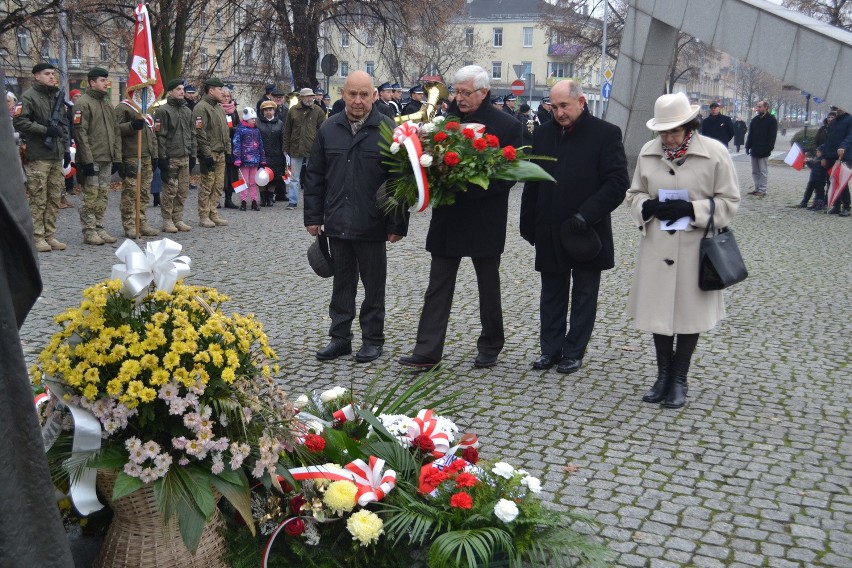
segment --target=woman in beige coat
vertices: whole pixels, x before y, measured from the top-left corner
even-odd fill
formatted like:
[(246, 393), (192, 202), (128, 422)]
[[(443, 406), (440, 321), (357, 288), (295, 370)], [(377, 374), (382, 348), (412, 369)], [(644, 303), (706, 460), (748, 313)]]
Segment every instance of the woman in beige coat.
[[(642, 234), (634, 278), (628, 301), (628, 312), (634, 318), (636, 328), (653, 333), (658, 367), (657, 380), (642, 400), (651, 403), (663, 402), (667, 408), (681, 408), (686, 402), (688, 368), (700, 333), (711, 330), (726, 314), (721, 291), (702, 291), (698, 286), (699, 244), (709, 220), (711, 198), (715, 203), (715, 226), (720, 229), (729, 225), (739, 206), (740, 196), (737, 177), (729, 153), (719, 142), (698, 133), (698, 105), (690, 105), (684, 93), (662, 95), (656, 102), (654, 118), (647, 122), (648, 128), (661, 134), (642, 148), (627, 197), (630, 215)], [(688, 200), (659, 200), (661, 189), (687, 191)], [(662, 222), (685, 218), (689, 219), (683, 230), (661, 230)]]

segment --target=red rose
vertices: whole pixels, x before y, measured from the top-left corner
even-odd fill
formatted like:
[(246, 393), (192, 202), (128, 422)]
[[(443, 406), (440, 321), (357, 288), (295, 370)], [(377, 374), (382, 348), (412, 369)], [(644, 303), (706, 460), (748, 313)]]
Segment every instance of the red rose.
[(462, 134), (465, 138), (469, 139), (473, 139), (475, 136), (475, 131), (469, 128), (464, 128), (466, 129), (462, 130)]
[(421, 468), (418, 490), (420, 493), (425, 495), (430, 493), (436, 489), (439, 485), (448, 479), (448, 475), (429, 465), (426, 465)]
[(485, 136), (488, 146), (493, 147), (499, 147), (499, 139), (495, 136), (490, 134), (486, 134)]
[(502, 151), (503, 155), (506, 160), (511, 161), (516, 159), (516, 149), (512, 146), (505, 146)]
[(453, 507), (463, 509), (472, 509), (472, 498), (466, 493), (461, 492), (453, 495), (450, 500), (450, 505)]
[(297, 514), (301, 511), (301, 507), (307, 502), (301, 494), (300, 494), (293, 497), (289, 500), (289, 507), (292, 514)]
[(470, 487), (474, 486), (477, 482), (477, 478), (473, 475), (465, 472), (458, 475), (456, 479), (456, 484), (458, 488), (466, 487)]
[(445, 132), (441, 131), (440, 131), (435, 134), (433, 138), (434, 142), (439, 143), (448, 138), (448, 136)]
[(315, 434), (309, 434), (305, 436), (305, 441), (304, 445), (312, 452), (320, 452), (324, 450), (326, 443), (324, 439), (320, 436)]
[(459, 164), (460, 160), (459, 156), (457, 153), (450, 151), (445, 154), (443, 160), (446, 165), (451, 167)]
[(479, 138), (472, 141), (472, 143), (473, 147), (478, 151), (482, 151), (487, 147), (487, 143), (485, 139), (483, 138)]
[(294, 537), (299, 536), (304, 533), (305, 529), (305, 524), (303, 520), (299, 518), (294, 518), (285, 525), (284, 529), (287, 534)]
[(478, 450), (474, 447), (468, 447), (464, 449), (464, 450), (462, 455), (463, 459), (472, 464), (476, 464), (479, 458), (478, 454)]
[(459, 129), (461, 124), (455, 121), (450, 121), (446, 123), (446, 130), (454, 131)]
[(412, 445), (420, 450), (425, 453), (430, 453), (435, 450), (435, 443), (427, 436), (421, 435), (412, 440)]

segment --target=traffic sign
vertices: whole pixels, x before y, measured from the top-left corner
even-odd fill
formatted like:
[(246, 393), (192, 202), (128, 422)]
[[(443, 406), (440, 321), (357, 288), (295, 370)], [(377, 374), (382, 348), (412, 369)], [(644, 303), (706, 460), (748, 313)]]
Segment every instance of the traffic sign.
[(321, 61), (321, 69), (324, 75), (328, 77), (332, 76), (337, 72), (338, 68), (338, 60), (336, 56), (332, 54), (326, 54)]
[(514, 95), (518, 96), (524, 93), (526, 87), (524, 81), (519, 79), (511, 82), (511, 91)]
[(609, 82), (604, 82), (601, 89), (601, 95), (604, 100), (608, 100), (610, 97), (611, 92), (612, 88), (612, 84)]
[(813, 101), (817, 104), (820, 104), (824, 102), (824, 99), (823, 99), (819, 97), (813, 97)]
[(613, 75), (613, 73), (611, 69), (607, 68), (604, 72), (604, 77), (606, 81), (607, 82), (611, 82)]

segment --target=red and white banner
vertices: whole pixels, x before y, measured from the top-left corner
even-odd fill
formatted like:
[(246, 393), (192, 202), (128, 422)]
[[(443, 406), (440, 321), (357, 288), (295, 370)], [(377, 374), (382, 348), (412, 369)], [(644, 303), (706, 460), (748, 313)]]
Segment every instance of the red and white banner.
[[(142, 89), (149, 88), (149, 92), (152, 96), (148, 99), (148, 104), (159, 98), (164, 90), (163, 82), (157, 62), (152, 39), (150, 21), (146, 6), (140, 3), (134, 10), (135, 22), (132, 58), (127, 85), (127, 92), (133, 92), (138, 91), (140, 105)], [(134, 93), (135, 100), (138, 93)]]
[(800, 171), (804, 168), (805, 162), (805, 155), (801, 148), (795, 143), (793, 143), (791, 148), (784, 160), (785, 163), (791, 166), (798, 171)]
[(830, 184), (828, 196), (828, 206), (831, 207), (836, 203), (843, 191), (847, 186), (852, 178), (852, 168), (838, 160), (829, 172)]

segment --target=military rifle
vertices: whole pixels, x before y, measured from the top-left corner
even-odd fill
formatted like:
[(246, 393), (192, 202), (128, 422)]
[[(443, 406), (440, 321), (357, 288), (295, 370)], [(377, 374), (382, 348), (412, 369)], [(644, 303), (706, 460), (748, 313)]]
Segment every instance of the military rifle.
[[(52, 127), (58, 129), (61, 124), (65, 123), (66, 119), (65, 102), (65, 98), (64, 91), (60, 90), (53, 107), (50, 120), (48, 124), (48, 128)], [(46, 136), (44, 139), (44, 145), (51, 149), (54, 149), (55, 143), (53, 136)]]

